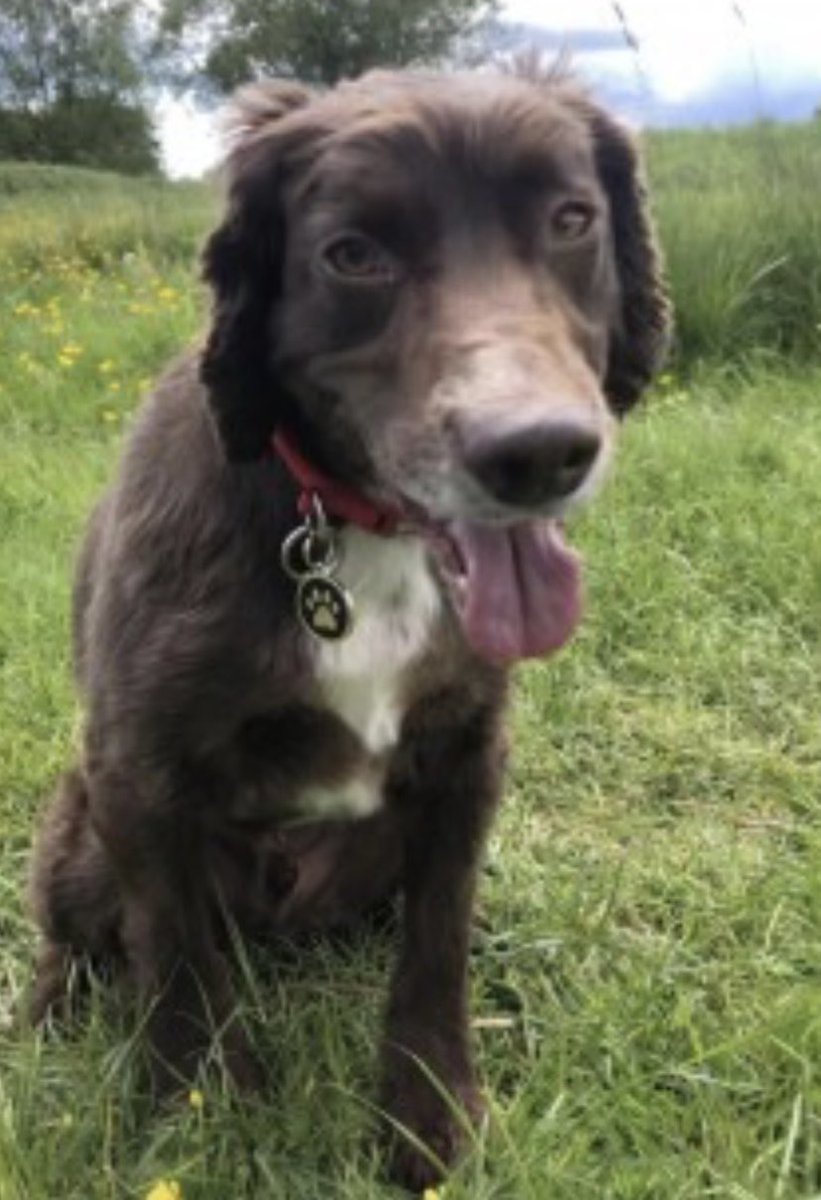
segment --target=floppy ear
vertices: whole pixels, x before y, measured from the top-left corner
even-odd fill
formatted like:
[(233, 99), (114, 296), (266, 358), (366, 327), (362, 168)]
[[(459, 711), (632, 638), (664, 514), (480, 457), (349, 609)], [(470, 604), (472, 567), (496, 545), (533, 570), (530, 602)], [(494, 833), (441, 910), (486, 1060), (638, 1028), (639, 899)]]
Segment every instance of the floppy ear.
[(281, 200), (284, 172), (284, 146), (280, 131), (283, 117), (310, 102), (311, 93), (295, 84), (273, 82), (245, 87), (235, 97), (226, 126), (232, 145), (227, 159), (228, 201), (226, 217), (207, 242), (203, 256), (203, 275), (213, 289), (212, 324), (201, 359), (201, 377), (207, 389), (211, 410), (229, 461), (253, 461), (262, 455), (275, 425), (282, 395), (271, 365), (272, 314), (280, 295), (286, 232)]
[(548, 65), (537, 51), (514, 60), (512, 73), (554, 94), (584, 120), (592, 134), (597, 171), (609, 203), (620, 299), (612, 324), (604, 391), (613, 410), (621, 416), (632, 407), (663, 362), (669, 344), (672, 327), (672, 312), (648, 204), (643, 169), (636, 140), (628, 129), (597, 105), (574, 79), (565, 56)]
[(643, 171), (636, 143), (629, 130), (591, 103), (585, 105), (593, 135), (597, 170), (609, 201), (620, 295), (620, 309), (613, 327), (604, 390), (614, 411), (622, 415), (634, 404), (661, 365), (669, 345), (672, 315), (662, 264), (648, 207)]

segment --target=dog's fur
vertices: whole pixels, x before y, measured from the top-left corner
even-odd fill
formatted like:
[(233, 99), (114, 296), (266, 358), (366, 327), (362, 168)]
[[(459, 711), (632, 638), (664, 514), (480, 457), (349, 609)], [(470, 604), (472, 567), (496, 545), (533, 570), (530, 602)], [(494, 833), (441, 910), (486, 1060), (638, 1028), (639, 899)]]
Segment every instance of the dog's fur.
[[(515, 421), (579, 413), (603, 446), (659, 365), (669, 313), (632, 138), (572, 84), (551, 77), (440, 77), (377, 73), (318, 96), (290, 84), (264, 84), (241, 93), (236, 103), (227, 215), (205, 250), (205, 273), (214, 293), (213, 323), (205, 346), (171, 368), (138, 418), (116, 481), (93, 515), (79, 563), (74, 600), (77, 677), (87, 710), (83, 762), (63, 778), (36, 845), (30, 890), (44, 940), (31, 1005), (36, 1020), (60, 1003), (74, 956), (126, 958), (142, 1000), (151, 1002), (148, 1030), (155, 1074), (174, 1081), (194, 1070), (210, 1028), (220, 1027), (225, 1061), (239, 1085), (257, 1085), (260, 1068), (238, 1021), (224, 956), (224, 915), (250, 933), (289, 932), (346, 922), (399, 888), (404, 898), (401, 943), (387, 1010), (381, 1099), (386, 1111), (449, 1163), (458, 1149), (459, 1125), (427, 1071), (475, 1117), (481, 1109), (468, 1043), (466, 963), (476, 868), (500, 789), (506, 672), (469, 649), (424, 542), (409, 534), (386, 540), (345, 526), (341, 574), (359, 600), (358, 627), (346, 643), (317, 647), (300, 629), (293, 614), (293, 585), (279, 566), (279, 546), (296, 523), (296, 486), (281, 462), (262, 457), (274, 426), (284, 421), (316, 464), (373, 498), (402, 496), (437, 517), (509, 520), (473, 477), (463, 451), (476, 431), (488, 442)], [(366, 231), (400, 268), (377, 279), (334, 275), (320, 249), (349, 229)], [(594, 210), (593, 229), (563, 245), (550, 243), (550, 212), (568, 194)], [(394, 1177), (419, 1188), (437, 1177), (429, 1158), (401, 1139), (393, 1148)]]

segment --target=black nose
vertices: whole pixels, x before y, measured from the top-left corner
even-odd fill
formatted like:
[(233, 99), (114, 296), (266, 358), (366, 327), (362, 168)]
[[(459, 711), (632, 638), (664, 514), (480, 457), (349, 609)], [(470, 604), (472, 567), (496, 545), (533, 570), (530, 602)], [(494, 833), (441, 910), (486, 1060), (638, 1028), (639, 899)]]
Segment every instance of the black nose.
[(460, 430), (465, 465), (488, 493), (504, 504), (525, 508), (534, 508), (570, 495), (582, 485), (598, 455), (601, 443), (600, 435), (582, 420), (565, 417), (501, 429), (491, 421)]

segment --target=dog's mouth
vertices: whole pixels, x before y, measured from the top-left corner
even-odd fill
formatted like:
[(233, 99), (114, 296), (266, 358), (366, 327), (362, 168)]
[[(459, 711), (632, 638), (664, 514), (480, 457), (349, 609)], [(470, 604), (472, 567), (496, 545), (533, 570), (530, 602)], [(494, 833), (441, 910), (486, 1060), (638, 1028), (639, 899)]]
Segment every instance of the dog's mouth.
[[(331, 515), (382, 533), (410, 533), (423, 537), (431, 549), (467, 641), (476, 653), (493, 663), (506, 664), (555, 652), (569, 640), (578, 624), (582, 613), (581, 559), (565, 542), (559, 517), (532, 514), (512, 519), (509, 514), (462, 516), (433, 515), (424, 503), (400, 490), (370, 498), (330, 479), (308, 462), (285, 432), (279, 431), (274, 439), (274, 448), (306, 495), (318, 496)], [(571, 496), (562, 500), (562, 509), (566, 509)]]
[(459, 519), (425, 526), (420, 530), (430, 543), (467, 641), (478, 654), (495, 663), (506, 664), (555, 652), (572, 637), (582, 614), (582, 577), (580, 556), (566, 543), (560, 522), (554, 519), (534, 519), (498, 526)]

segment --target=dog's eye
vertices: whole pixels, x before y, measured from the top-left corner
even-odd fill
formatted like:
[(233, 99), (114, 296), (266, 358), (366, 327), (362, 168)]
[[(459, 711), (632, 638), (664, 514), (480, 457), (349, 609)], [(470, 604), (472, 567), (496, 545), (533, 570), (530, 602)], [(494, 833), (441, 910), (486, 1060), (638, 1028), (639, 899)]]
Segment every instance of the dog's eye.
[(321, 255), (324, 264), (334, 275), (348, 280), (366, 283), (391, 283), (397, 278), (397, 266), (392, 256), (370, 238), (359, 234), (347, 234), (336, 238), (323, 247)]
[(596, 217), (596, 210), (593, 205), (585, 201), (571, 200), (558, 205), (551, 215), (551, 225), (554, 234), (563, 241), (571, 241), (580, 239), (589, 231)]

